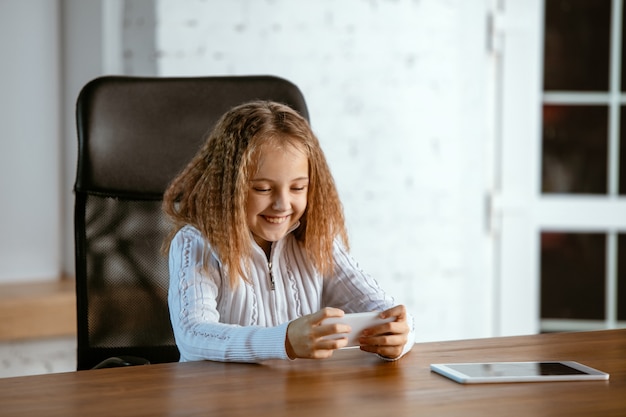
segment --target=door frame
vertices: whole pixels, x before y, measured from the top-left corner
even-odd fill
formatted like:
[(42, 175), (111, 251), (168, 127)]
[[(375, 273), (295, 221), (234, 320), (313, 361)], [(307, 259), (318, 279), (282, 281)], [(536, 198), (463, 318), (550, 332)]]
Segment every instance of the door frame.
[(535, 214), (540, 191), (538, 187), (540, 180), (539, 148), (541, 133), (541, 104), (542, 84), (543, 0), (508, 0), (500, 2), (496, 12), (496, 26), (500, 31), (500, 55), (498, 77), (499, 104), (497, 111), (499, 145), (495, 155), (496, 161), (495, 184), (490, 200), (495, 243), (494, 271), (496, 278), (495, 298), (499, 314), (495, 318), (495, 334), (501, 336), (538, 333), (539, 329), (539, 288), (538, 230)]

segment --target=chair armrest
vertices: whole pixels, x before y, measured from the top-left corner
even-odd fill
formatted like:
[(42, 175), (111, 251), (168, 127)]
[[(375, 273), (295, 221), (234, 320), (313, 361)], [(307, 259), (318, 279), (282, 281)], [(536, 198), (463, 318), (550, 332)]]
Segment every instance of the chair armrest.
[(130, 366), (143, 365), (147, 365), (151, 363), (148, 360), (143, 358), (132, 356), (119, 356), (115, 357), (111, 357), (104, 360), (92, 368), (93, 369), (113, 368), (118, 367)]

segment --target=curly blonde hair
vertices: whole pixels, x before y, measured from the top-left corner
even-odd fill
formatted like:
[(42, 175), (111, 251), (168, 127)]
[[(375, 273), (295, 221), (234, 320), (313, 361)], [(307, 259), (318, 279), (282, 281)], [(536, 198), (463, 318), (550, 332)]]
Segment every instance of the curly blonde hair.
[(294, 110), (286, 105), (269, 101), (253, 101), (233, 108), (221, 117), (201, 148), (184, 169), (171, 183), (164, 194), (163, 209), (174, 223), (164, 245), (164, 251), (168, 250), (172, 238), (184, 225), (191, 225), (198, 229), (230, 275), (230, 283), (235, 288), (240, 279), (247, 280), (249, 262), (241, 262), (252, 258), (252, 239), (246, 217), (247, 198), (251, 179), (257, 164), (259, 149), (262, 145), (290, 145), (303, 150), (309, 160), (309, 182), (307, 207), (294, 234), (303, 247), (314, 267), (323, 274), (331, 273), (334, 264), (333, 255), (333, 243), (338, 237), (347, 248), (348, 240), (342, 206), (338, 194), (335, 183), (318, 140), (305, 119)]

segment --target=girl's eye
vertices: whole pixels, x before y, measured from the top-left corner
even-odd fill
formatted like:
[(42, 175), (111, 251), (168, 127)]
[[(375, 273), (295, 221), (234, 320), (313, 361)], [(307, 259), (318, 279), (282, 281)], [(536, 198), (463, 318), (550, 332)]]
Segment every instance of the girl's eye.
[(254, 187), (253, 189), (258, 192), (268, 192), (272, 190), (270, 188)]
[(295, 191), (304, 191), (305, 189), (304, 185), (303, 187), (292, 187), (292, 190)]

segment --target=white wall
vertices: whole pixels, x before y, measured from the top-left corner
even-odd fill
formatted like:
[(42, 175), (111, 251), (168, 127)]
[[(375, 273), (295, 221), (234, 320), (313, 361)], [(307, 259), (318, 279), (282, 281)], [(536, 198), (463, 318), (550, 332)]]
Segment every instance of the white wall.
[[(113, 72), (141, 75), (243, 74), (268, 73), (284, 76), (302, 87), (310, 109), (313, 126), (323, 144), (343, 197), (355, 257), (399, 299), (407, 304), (417, 318), (419, 341), (486, 336), (492, 334), (494, 294), (490, 261), (491, 242), (485, 232), (485, 192), (491, 181), (489, 151), (491, 139), (489, 58), (486, 48), (486, 19), (489, 0), (315, 0), (231, 0), (227, 1), (117, 0), (60, 0), (61, 28), (55, 16), (59, 9), (57, 2), (1, 0), (0, 31), (1, 56), (12, 58), (3, 63), (0, 105), (11, 108), (12, 119), (0, 120), (3, 131), (0, 173), (2, 206), (0, 245), (0, 276), (4, 279), (48, 278), (73, 269), (72, 196), (76, 151), (74, 104), (79, 88), (92, 77)], [(54, 102), (50, 88), (59, 86), (59, 56), (63, 56), (63, 89)], [(15, 52), (15, 39), (25, 38), (21, 52)], [(27, 135), (13, 119), (26, 119)], [(33, 68), (36, 77), (27, 76)], [(37, 10), (26, 10), (34, 3)]]
[(73, 233), (73, 187), (76, 171), (77, 144), (75, 120), (75, 102), (81, 87), (89, 80), (106, 73), (122, 73), (121, 32), (123, 25), (123, 0), (0, 0), (0, 92), (0, 125), (2, 129), (0, 140), (0, 267), (0, 283), (7, 283), (54, 280), (63, 275), (73, 275), (74, 266)]
[(59, 108), (60, 94), (60, 60), (58, 2), (49, 0), (0, 0), (0, 125), (1, 129), (0, 140), (0, 283), (24, 280), (48, 280), (57, 278), (61, 271), (61, 230), (62, 226), (60, 190), (61, 186), (60, 163), (61, 112)]
[(420, 340), (486, 336), (492, 333), (493, 289), (490, 272), (490, 243), (485, 231), (485, 196), (489, 181), (489, 127), (487, 85), (489, 59), (486, 48), (487, 2), (480, 0), (369, 1), (365, 0), (273, 0), (187, 1), (159, 0), (156, 18), (156, 53), (159, 75), (275, 74), (289, 79), (301, 87), (308, 102), (312, 124), (326, 152), (343, 198), (355, 255), (362, 265), (417, 315)]

